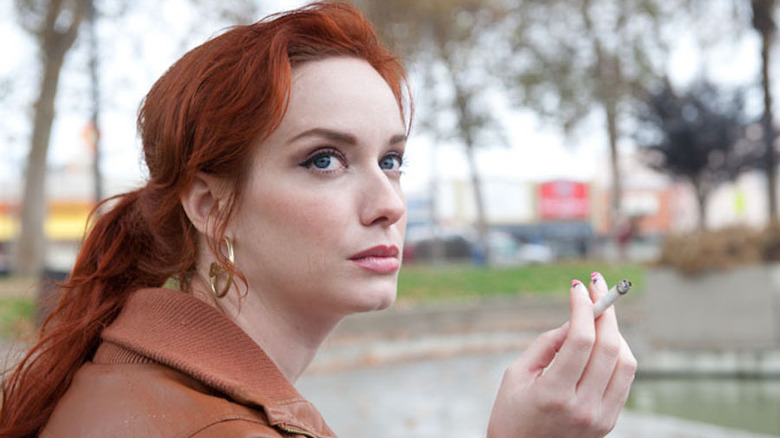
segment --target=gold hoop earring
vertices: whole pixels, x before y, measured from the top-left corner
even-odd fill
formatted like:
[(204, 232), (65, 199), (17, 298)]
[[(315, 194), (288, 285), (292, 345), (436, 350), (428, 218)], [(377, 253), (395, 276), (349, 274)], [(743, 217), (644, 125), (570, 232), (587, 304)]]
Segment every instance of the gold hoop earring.
[[(234, 253), (232, 243), (228, 237), (224, 237), (224, 241), (227, 248), (227, 257), (232, 269), (227, 270), (220, 264), (216, 262), (212, 262), (210, 266), (209, 277), (212, 293), (218, 298), (223, 298), (228, 293), (232, 280), (232, 270), (234, 263)], [(227, 276), (224, 287), (220, 290), (218, 290), (218, 278), (223, 272), (227, 272)]]

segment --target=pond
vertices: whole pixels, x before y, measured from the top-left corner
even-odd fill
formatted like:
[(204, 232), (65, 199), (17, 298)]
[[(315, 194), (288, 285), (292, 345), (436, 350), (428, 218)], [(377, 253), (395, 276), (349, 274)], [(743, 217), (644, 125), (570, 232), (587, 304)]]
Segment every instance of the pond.
[(755, 432), (780, 436), (780, 379), (740, 378), (641, 378), (634, 383), (627, 406), (638, 411), (667, 415)]

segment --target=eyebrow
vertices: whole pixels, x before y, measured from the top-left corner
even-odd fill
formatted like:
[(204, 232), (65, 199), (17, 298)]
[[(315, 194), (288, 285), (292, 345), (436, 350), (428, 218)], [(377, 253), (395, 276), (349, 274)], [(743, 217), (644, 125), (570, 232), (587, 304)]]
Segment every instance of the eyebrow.
[[(349, 133), (334, 130), (326, 128), (312, 128), (297, 135), (290, 139), (290, 143), (302, 138), (311, 136), (316, 137), (321, 137), (332, 141), (352, 145), (356, 145), (358, 142), (356, 136)], [(390, 145), (394, 145), (406, 142), (407, 138), (407, 134), (399, 134), (391, 137), (389, 143)]]

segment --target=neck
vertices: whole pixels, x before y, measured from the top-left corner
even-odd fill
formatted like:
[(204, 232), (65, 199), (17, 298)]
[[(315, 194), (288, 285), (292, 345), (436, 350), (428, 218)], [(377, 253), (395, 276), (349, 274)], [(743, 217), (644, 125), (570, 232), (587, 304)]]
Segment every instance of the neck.
[(221, 310), (249, 335), (254, 341), (272, 360), (290, 382), (294, 383), (310, 364), (323, 341), (339, 322), (338, 318), (326, 321), (315, 321), (300, 312), (263, 300), (262, 295), (251, 290), (241, 295), (235, 288), (231, 288), (227, 295), (219, 300), (212, 296), (211, 303)]

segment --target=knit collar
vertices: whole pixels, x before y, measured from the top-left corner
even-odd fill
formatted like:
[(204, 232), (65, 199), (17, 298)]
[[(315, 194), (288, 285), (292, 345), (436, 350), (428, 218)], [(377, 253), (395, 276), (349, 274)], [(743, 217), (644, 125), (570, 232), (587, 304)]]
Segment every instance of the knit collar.
[(244, 405), (262, 407), (271, 425), (287, 431), (323, 438), (335, 436), (314, 406), (302, 397), (261, 348), (238, 326), (217, 309), (186, 293), (165, 289), (143, 289), (131, 294), (118, 318), (101, 333), (103, 340), (115, 344), (132, 353), (170, 367), (188, 375)]

